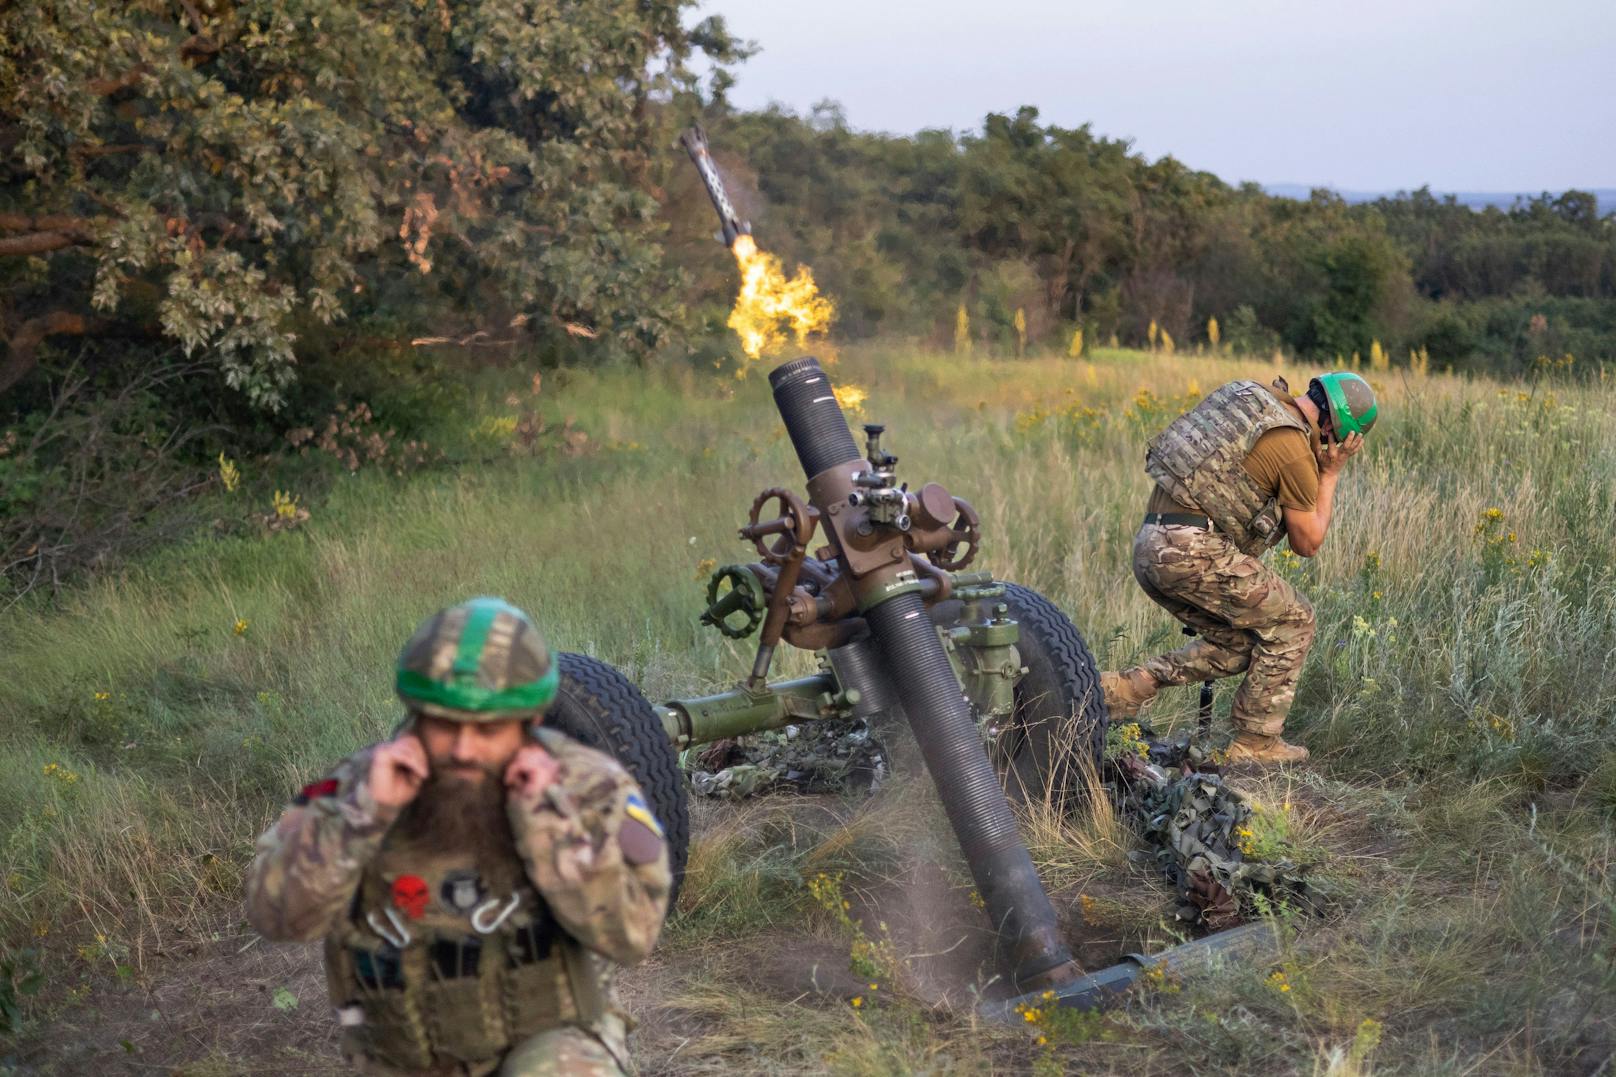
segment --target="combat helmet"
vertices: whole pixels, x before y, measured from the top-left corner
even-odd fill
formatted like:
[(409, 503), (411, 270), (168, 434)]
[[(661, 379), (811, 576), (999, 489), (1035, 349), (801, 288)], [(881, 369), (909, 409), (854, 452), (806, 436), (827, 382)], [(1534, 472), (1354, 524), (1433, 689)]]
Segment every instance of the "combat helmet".
[(402, 650), (398, 658), (395, 687), (398, 695), (411, 712), (457, 721), (477, 722), (532, 718), (544, 710), (556, 696), (560, 671), (538, 630), (528, 614), (496, 597), (478, 597), (438, 612), (423, 622)]
[(1377, 419), (1378, 408), (1374, 391), (1365, 379), (1351, 371), (1337, 371), (1320, 375), (1311, 381), (1308, 396), (1319, 404), (1318, 395), (1312, 391), (1315, 384), (1321, 389), (1327, 405), (1336, 440), (1343, 440), (1352, 433), (1368, 434)]

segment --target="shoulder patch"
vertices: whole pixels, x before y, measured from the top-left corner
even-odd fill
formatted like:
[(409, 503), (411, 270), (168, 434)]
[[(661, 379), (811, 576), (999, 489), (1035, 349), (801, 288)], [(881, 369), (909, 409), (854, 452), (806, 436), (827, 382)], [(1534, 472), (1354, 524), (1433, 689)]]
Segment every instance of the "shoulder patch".
[(340, 784), (337, 778), (332, 777), (307, 785), (293, 798), (293, 804), (299, 806), (305, 805), (312, 799), (334, 796), (338, 791)]
[(664, 832), (660, 824), (639, 793), (631, 793), (626, 800), (624, 810), (629, 819), (637, 821), (650, 830), (659, 841), (665, 837)]
[(648, 825), (635, 817), (630, 817), (623, 822), (618, 831), (617, 840), (624, 861), (630, 865), (639, 866), (655, 862), (662, 853), (663, 842), (660, 836)]

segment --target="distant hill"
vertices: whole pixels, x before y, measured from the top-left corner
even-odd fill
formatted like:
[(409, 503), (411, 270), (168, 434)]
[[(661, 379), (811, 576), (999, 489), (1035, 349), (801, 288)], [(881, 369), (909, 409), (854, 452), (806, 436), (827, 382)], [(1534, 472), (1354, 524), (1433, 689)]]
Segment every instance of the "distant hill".
[[(1477, 210), (1492, 206), (1508, 209), (1517, 201), (1537, 197), (1542, 191), (1518, 192), (1432, 191), (1439, 199), (1451, 195), (1460, 203)], [(1317, 185), (1290, 183), (1264, 184), (1264, 190), (1271, 195), (1306, 201)], [(1364, 203), (1408, 193), (1407, 191), (1369, 191), (1337, 190), (1330, 188), (1348, 203)], [(1602, 217), (1616, 212), (1616, 188), (1578, 188), (1589, 191), (1596, 196)]]

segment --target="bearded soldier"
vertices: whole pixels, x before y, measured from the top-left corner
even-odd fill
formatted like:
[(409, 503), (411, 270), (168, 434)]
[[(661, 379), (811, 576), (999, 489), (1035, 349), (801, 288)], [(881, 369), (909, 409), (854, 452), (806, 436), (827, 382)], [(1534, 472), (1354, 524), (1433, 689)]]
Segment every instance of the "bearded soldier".
[(1246, 673), (1232, 705), (1236, 736), (1228, 751), (1230, 761), (1285, 763), (1306, 760), (1307, 750), (1280, 737), (1315, 629), (1313, 607), (1296, 589), (1257, 558), (1286, 537), (1295, 553), (1310, 558), (1320, 550), (1332, 520), (1336, 484), (1346, 461), (1358, 452), (1378, 413), (1369, 383), (1347, 371), (1313, 377), (1304, 396), (1292, 398), (1281, 378), (1270, 389), (1253, 380), (1227, 383), (1167, 427), (1147, 448), (1146, 469), (1157, 484), (1133, 544), (1133, 572), (1147, 595), (1198, 635), (1188, 645), (1128, 670), (1102, 674), (1102, 689), (1112, 718), (1132, 717), (1164, 687)]
[(651, 950), (663, 921), (671, 878), (662, 830), (631, 777), (615, 760), (539, 724), (558, 687), (559, 671), (529, 616), (496, 598), (478, 598), (431, 616), (405, 645), (397, 665), (396, 689), (409, 713), (400, 734), (347, 758), (326, 778), (304, 788), (276, 824), (260, 838), (248, 880), (247, 911), (253, 926), (271, 940), (324, 940), (327, 978), (349, 1061), (363, 1074), (620, 1074), (628, 1067), (625, 1020), (611, 987), (615, 966), (637, 962)]

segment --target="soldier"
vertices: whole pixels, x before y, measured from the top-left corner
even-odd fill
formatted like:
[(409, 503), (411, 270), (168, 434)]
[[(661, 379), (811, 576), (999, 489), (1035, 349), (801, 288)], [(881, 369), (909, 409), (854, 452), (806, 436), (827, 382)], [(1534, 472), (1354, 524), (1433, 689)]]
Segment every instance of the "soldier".
[(539, 724), (558, 687), (559, 671), (528, 615), (496, 598), (477, 598), (431, 616), (405, 645), (397, 665), (396, 688), (408, 711), (401, 733), (342, 761), (329, 777), (305, 787), (275, 825), (260, 838), (248, 878), (247, 913), (253, 926), (269, 939), (304, 941), (324, 937), (328, 985), (342, 1030), (345, 1055), (360, 1073), (457, 1075), (620, 1074), (627, 1070), (626, 1021), (613, 992), (614, 967), (644, 959), (660, 932), (671, 880), (662, 830), (633, 780), (615, 760)]
[(1219, 388), (1154, 439), (1147, 450), (1146, 471), (1158, 482), (1133, 545), (1133, 573), (1149, 597), (1198, 634), (1188, 645), (1128, 670), (1101, 674), (1102, 688), (1112, 718), (1131, 717), (1158, 694), (1159, 688), (1247, 673), (1232, 705), (1236, 734), (1228, 759), (1272, 763), (1303, 762), (1307, 749), (1284, 742), (1281, 733), (1315, 628), (1313, 606), (1257, 556), (1287, 536), (1292, 550), (1307, 558), (1318, 553), (1331, 523), (1335, 488), (1345, 462), (1359, 451), (1378, 414), (1373, 389), (1357, 374), (1336, 371), (1313, 378), (1303, 396), (1292, 398), (1282, 378), (1270, 389), (1254, 381), (1237, 381)]

